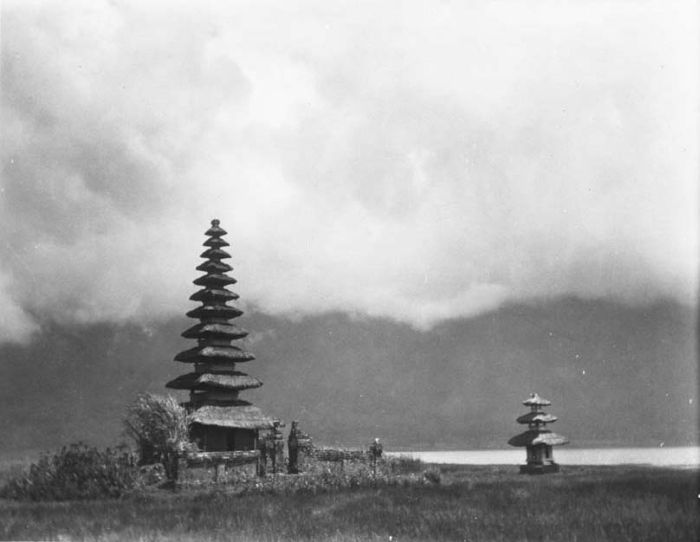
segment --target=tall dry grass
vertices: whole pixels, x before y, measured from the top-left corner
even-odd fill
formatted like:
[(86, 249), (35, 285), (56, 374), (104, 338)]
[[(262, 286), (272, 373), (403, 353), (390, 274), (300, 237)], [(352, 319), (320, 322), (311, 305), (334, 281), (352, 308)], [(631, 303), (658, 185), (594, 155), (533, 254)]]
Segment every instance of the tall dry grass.
[(273, 493), (236, 495), (220, 490), (136, 496), (121, 500), (65, 503), (4, 503), (0, 508), (0, 539), (145, 540), (246, 540), (253, 541), (300, 540), (388, 540), (411, 541), (436, 540), (507, 541), (517, 540), (572, 541), (696, 541), (700, 532), (698, 471), (640, 468), (566, 467), (561, 474), (537, 477), (518, 476), (516, 467), (455, 467), (442, 469), (442, 484), (345, 488), (322, 492)]

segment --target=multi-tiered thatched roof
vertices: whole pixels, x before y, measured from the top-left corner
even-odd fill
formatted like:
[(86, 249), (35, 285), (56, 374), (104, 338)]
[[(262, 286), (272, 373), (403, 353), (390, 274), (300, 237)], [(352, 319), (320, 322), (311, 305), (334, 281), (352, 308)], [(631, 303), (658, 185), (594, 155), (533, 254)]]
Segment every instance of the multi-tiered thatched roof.
[(557, 417), (543, 411), (543, 407), (552, 405), (550, 401), (541, 397), (537, 393), (532, 393), (529, 398), (523, 401), (523, 405), (531, 407), (531, 411), (517, 418), (517, 423), (528, 425), (528, 430), (510, 439), (508, 443), (513, 446), (524, 447), (543, 445), (553, 446), (566, 444), (569, 442), (567, 438), (553, 432), (545, 427), (547, 424), (555, 422)]
[(236, 369), (236, 364), (255, 360), (254, 355), (233, 343), (247, 336), (247, 332), (229, 321), (242, 315), (243, 311), (227, 303), (237, 300), (239, 295), (226, 288), (238, 281), (227, 275), (233, 268), (222, 260), (232, 257), (222, 248), (230, 244), (221, 238), (228, 233), (219, 226), (219, 220), (212, 220), (211, 227), (204, 233), (208, 238), (203, 245), (208, 248), (200, 255), (206, 260), (195, 269), (206, 273), (192, 282), (202, 288), (189, 298), (202, 304), (198, 307), (188, 312), (187, 316), (200, 321), (182, 333), (183, 337), (197, 340), (197, 346), (179, 353), (174, 360), (194, 364), (194, 371), (181, 376), (165, 384), (171, 389), (190, 390), (190, 400), (187, 404), (191, 424), (198, 424), (203, 427), (211, 426), (234, 429), (265, 429), (273, 427), (273, 420), (246, 401), (239, 399), (239, 391), (260, 387), (263, 382)]

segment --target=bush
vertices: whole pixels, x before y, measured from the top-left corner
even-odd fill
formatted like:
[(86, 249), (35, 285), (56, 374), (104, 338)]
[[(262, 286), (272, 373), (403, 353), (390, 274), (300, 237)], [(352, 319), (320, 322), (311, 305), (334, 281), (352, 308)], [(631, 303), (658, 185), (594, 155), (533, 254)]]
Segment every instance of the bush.
[(420, 459), (405, 455), (401, 455), (397, 457), (389, 457), (385, 459), (386, 467), (391, 474), (406, 474), (422, 472), (426, 466)]
[(13, 478), (3, 487), (0, 493), (3, 497), (24, 500), (42, 501), (47, 500), (71, 500), (120, 497), (127, 491), (135, 487), (138, 478), (138, 474), (130, 454), (123, 448), (115, 450), (107, 449), (103, 451), (78, 443), (63, 448), (53, 456), (45, 455), (29, 467), (29, 471)]
[(436, 467), (431, 467), (424, 472), (423, 475), (426, 481), (436, 485), (440, 485), (442, 480), (441, 473), (440, 469)]
[(419, 487), (441, 483), (431, 474), (427, 474), (432, 470), (436, 471), (439, 480), (440, 471), (434, 468), (424, 472), (425, 465), (417, 460), (403, 461), (407, 458), (388, 458), (377, 461), (376, 470), (370, 461), (349, 460), (342, 463), (312, 459), (306, 462), (306, 468), (302, 474), (294, 475), (272, 475), (239, 482), (236, 487), (240, 494), (317, 494), (346, 489), (391, 487), (395, 486), (408, 487)]

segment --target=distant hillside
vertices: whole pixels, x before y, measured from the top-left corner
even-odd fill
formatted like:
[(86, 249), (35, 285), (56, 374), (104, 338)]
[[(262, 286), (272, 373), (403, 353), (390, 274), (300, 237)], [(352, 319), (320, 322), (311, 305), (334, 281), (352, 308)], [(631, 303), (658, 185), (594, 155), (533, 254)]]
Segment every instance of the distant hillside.
[[(295, 321), (258, 314), (242, 316), (240, 323), (251, 332), (247, 347), (259, 357), (245, 368), (264, 381), (265, 386), (244, 396), (283, 420), (297, 419), (318, 442), (360, 445), (379, 435), (388, 447), (453, 448), (506, 447), (505, 441), (520, 429), (513, 419), (524, 410), (520, 402), (533, 390), (553, 401), (551, 412), (559, 416), (555, 428), (570, 437), (573, 445), (644, 445), (697, 443), (697, 380), (696, 341), (693, 311), (670, 303), (635, 309), (611, 303), (568, 299), (534, 305), (511, 306), (479, 318), (451, 321), (425, 333), (382, 319), (356, 318), (335, 314)], [(0, 346), (0, 398), (5, 434), (0, 451), (49, 448), (77, 439), (111, 445), (119, 438), (124, 407), (140, 391), (166, 392), (162, 385), (169, 379), (190, 369), (171, 358), (189, 343), (178, 335), (190, 323), (184, 317), (153, 327), (95, 325), (75, 329), (48, 323), (30, 347)]]

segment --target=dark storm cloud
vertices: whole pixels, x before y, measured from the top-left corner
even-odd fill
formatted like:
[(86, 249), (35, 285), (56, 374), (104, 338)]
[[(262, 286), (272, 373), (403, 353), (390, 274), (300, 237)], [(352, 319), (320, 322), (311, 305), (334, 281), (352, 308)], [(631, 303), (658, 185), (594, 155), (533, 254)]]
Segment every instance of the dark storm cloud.
[(663, 2), (605, 3), (591, 1), (563, 7), (552, 1), (526, 7), (517, 2), (401, 3), (401, 8), (368, 4), (210, 2), (193, 7), (187, 3), (71, 2), (5, 3), (2, 20), (3, 152), (0, 285), (0, 340), (25, 340), (44, 318), (84, 322), (163, 318), (182, 310), (203, 230), (214, 215), (229, 229), (243, 297), (268, 313), (301, 315), (339, 310), (391, 318), (421, 327), (494, 309), (506, 302), (564, 295), (611, 298), (637, 304), (670, 297), (685, 302), (695, 298), (697, 243), (697, 77), (696, 22), (690, 2), (668, 10)]

